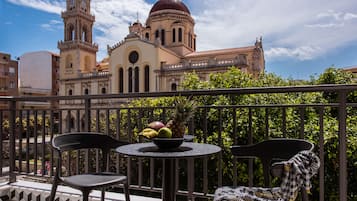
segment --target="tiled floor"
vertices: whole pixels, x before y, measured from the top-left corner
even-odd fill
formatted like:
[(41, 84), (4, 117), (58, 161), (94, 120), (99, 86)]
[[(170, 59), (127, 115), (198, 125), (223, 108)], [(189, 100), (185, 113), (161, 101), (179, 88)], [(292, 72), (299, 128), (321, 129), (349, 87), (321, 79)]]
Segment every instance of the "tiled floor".
[[(7, 194), (12, 191), (12, 199), (17, 201), (22, 200), (41, 200), (45, 201), (48, 197), (50, 193), (51, 188), (51, 184), (40, 183), (29, 181), (24, 181), (20, 180), (16, 182), (11, 184), (0, 184), (0, 194)], [(56, 196), (59, 196), (60, 201), (65, 200), (76, 201), (81, 200), (80, 196), (81, 192), (77, 190), (64, 186), (59, 186)], [(106, 201), (120, 201), (125, 200), (124, 195), (125, 194), (108, 192), (106, 194)], [(160, 201), (161, 199), (131, 195), (130, 196), (131, 201)], [(92, 201), (100, 200), (100, 191), (93, 191), (90, 195)]]

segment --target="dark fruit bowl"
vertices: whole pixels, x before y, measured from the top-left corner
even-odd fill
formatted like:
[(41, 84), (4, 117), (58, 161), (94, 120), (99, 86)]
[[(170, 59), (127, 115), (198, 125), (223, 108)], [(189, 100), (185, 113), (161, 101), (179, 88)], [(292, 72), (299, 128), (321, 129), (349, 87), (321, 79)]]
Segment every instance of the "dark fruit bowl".
[(159, 149), (172, 149), (177, 148), (184, 142), (184, 138), (153, 138), (152, 141)]

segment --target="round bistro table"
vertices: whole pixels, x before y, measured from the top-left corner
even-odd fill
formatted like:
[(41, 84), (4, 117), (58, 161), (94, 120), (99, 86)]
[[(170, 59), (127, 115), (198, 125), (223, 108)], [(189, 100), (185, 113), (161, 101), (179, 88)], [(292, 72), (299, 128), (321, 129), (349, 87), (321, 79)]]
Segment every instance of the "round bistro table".
[(150, 142), (146, 143), (140, 143), (124, 145), (117, 148), (116, 150), (118, 153), (133, 157), (155, 158), (159, 158), (164, 159), (163, 184), (162, 185), (163, 190), (162, 193), (162, 201), (176, 201), (175, 182), (175, 159), (182, 158), (197, 158), (202, 157), (220, 152), (221, 148), (215, 145), (200, 143), (184, 142), (180, 147), (172, 149), (164, 150), (158, 148), (155, 144)]

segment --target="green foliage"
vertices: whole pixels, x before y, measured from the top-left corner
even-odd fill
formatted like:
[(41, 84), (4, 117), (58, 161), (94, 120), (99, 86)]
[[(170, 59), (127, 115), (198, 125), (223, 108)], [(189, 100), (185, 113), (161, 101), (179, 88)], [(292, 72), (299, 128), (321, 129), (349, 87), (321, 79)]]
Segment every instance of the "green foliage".
[[(249, 129), (252, 129), (253, 137), (254, 142), (260, 141), (267, 137), (282, 137), (284, 133), (282, 129), (282, 110), (273, 108), (265, 109), (261, 108), (241, 109), (232, 110), (219, 108), (218, 106), (245, 105), (272, 105), (276, 104), (295, 105), (318, 103), (337, 102), (337, 95), (332, 93), (290, 93), (288, 94), (266, 94), (233, 96), (221, 96), (198, 98), (202, 105), (210, 105), (218, 107), (210, 109), (207, 114), (208, 130), (209, 135), (207, 139), (208, 143), (220, 144), (223, 148), (222, 160), (225, 163), (223, 171), (224, 184), (231, 185), (234, 171), (242, 172), (246, 172), (246, 165), (238, 165), (237, 169), (233, 169), (232, 158), (228, 149), (235, 141), (239, 144), (246, 144), (247, 142)], [(338, 69), (332, 68), (328, 69), (316, 79), (312, 77), (310, 81), (297, 81), (289, 79), (285, 80), (273, 74), (261, 74), (258, 79), (254, 79), (249, 75), (242, 72), (238, 69), (233, 67), (224, 73), (216, 73), (211, 75), (208, 81), (200, 81), (197, 74), (194, 73), (186, 75), (183, 88), (188, 90), (201, 89), (237, 88), (252, 87), (295, 86), (297, 85), (318, 84), (351, 84), (355, 82), (354, 76), (350, 73)], [(336, 200), (338, 197), (338, 161), (338, 124), (336, 118), (336, 109), (332, 108), (324, 108), (324, 125), (325, 175), (326, 196), (330, 200)], [(320, 123), (317, 108), (306, 108), (302, 110), (300, 108), (288, 107), (285, 109), (286, 119), (285, 133), (286, 137), (298, 138), (300, 134), (301, 114), (304, 119), (303, 123), (305, 128), (304, 133), (305, 137), (318, 145), (319, 139), (319, 127)], [(349, 108), (350, 115), (349, 115), (347, 132), (348, 136), (348, 170), (355, 170), (357, 162), (357, 132), (355, 109)], [(349, 181), (349, 187), (348, 192), (351, 199), (355, 199), (357, 192), (351, 188), (356, 185), (357, 171), (349, 171), (348, 175)], [(200, 123), (195, 123), (196, 126), (195, 135), (200, 142), (204, 137)], [(355, 92), (348, 94), (348, 102), (356, 102), (357, 94)], [(246, 174), (238, 174), (238, 181), (241, 181), (243, 185), (247, 182)], [(197, 111), (195, 118), (195, 122), (203, 122), (202, 117), (206, 117)], [(233, 117), (236, 116), (236, 128), (237, 133), (233, 133)], [(249, 120), (249, 111), (252, 115), (252, 124), (251, 128), (247, 127)], [(259, 184), (262, 180), (257, 179), (262, 172), (258, 169), (255, 180)], [(318, 189), (317, 181), (315, 180), (314, 191)], [(265, 130), (266, 121), (270, 129)], [(319, 195), (315, 191), (313, 195)]]
[[(51, 127), (49, 118), (46, 117), (44, 121), (45, 123), (45, 125), (43, 125), (43, 117), (38, 115), (36, 120), (34, 115), (32, 115), (27, 119), (23, 118), (21, 123), (19, 117), (16, 118), (15, 123), (16, 121), (15, 129), (20, 129), (21, 127), (22, 131), (20, 132), (16, 132), (16, 133), (21, 135), (22, 138), (26, 137), (27, 133), (29, 136), (30, 137), (32, 137), (38, 134), (44, 126), (47, 129), (45, 130), (50, 130), (49, 128)], [(10, 123), (8, 119), (4, 119), (2, 123), (3, 131), (5, 133), (9, 133), (10, 125)], [(37, 120), (37, 124), (35, 126), (35, 124)], [(35, 132), (36, 130), (37, 132), (37, 133)]]
[(353, 83), (354, 76), (352, 73), (344, 71), (340, 69), (337, 69), (333, 67), (329, 67), (331, 68), (326, 69), (324, 73), (320, 75), (321, 76), (317, 79), (316, 84), (348, 84)]
[[(221, 157), (212, 156), (208, 163), (208, 178), (215, 178), (208, 181), (211, 194), (217, 186), (218, 158), (222, 163), (223, 185), (232, 185), (233, 174), (238, 171), (238, 185), (248, 185), (247, 171), (248, 167), (246, 161), (239, 161), (235, 165), (229, 147), (234, 144), (247, 144), (251, 132), (253, 142), (261, 141), (269, 137), (280, 137), (299, 138), (301, 134), (317, 146), (317, 151), (322, 148), (319, 145), (320, 127), (319, 114), (322, 107), (308, 107), (303, 105), (319, 103), (332, 103), (337, 101), (336, 93), (278, 93), (276, 94), (230, 95), (210, 96), (204, 96), (192, 97), (197, 104), (196, 111), (189, 124), (189, 130), (194, 134), (196, 142), (206, 142), (219, 145), (223, 148)], [(180, 90), (216, 89), (231, 88), (260, 87), (291, 86), (314, 84), (350, 84), (355, 83), (353, 75), (334, 68), (329, 68), (317, 78), (311, 77), (310, 81), (298, 81), (290, 79), (284, 79), (274, 74), (262, 74), (256, 79), (232, 66), (227, 72), (211, 74), (208, 81), (201, 81), (196, 73), (186, 73)], [(140, 141), (138, 134), (147, 124), (154, 120), (166, 123), (174, 112), (174, 96), (164, 98), (152, 98), (135, 100), (125, 107), (120, 108), (120, 114), (116, 113), (110, 114), (109, 122), (100, 122), (99, 130), (105, 131), (109, 124), (109, 132), (123, 137), (127, 136), (132, 141)], [(322, 111), (324, 115), (323, 122), (323, 130), (325, 158), (325, 199), (335, 201), (338, 197), (338, 153), (338, 122), (336, 118), (336, 109), (331, 107), (324, 107)], [(348, 111), (347, 127), (348, 145), (348, 176), (349, 180), (348, 191), (349, 198), (356, 199), (357, 191), (352, 187), (357, 185), (357, 125), (356, 109), (350, 107)], [(261, 164), (255, 160), (254, 181), (255, 185), (263, 185)], [(313, 196), (318, 195), (318, 181), (316, 176), (313, 182)], [(357, 102), (357, 95), (355, 91), (348, 95), (348, 102)], [(196, 177), (195, 188), (202, 189), (202, 178)], [(194, 165), (200, 169), (204, 165), (199, 162)], [(300, 130), (302, 123), (305, 130)]]

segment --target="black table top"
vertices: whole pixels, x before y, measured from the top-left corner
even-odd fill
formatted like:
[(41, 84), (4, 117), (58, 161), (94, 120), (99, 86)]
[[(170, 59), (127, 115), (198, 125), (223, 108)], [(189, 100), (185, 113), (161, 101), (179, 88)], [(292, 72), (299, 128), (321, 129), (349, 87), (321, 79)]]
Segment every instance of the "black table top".
[(215, 145), (199, 143), (185, 142), (179, 147), (174, 149), (164, 150), (158, 148), (155, 144), (150, 142), (146, 143), (140, 143), (132, 144), (121, 146), (116, 149), (117, 152), (125, 155), (139, 157), (162, 158), (181, 158), (200, 157), (217, 153), (221, 151), (220, 147)]

